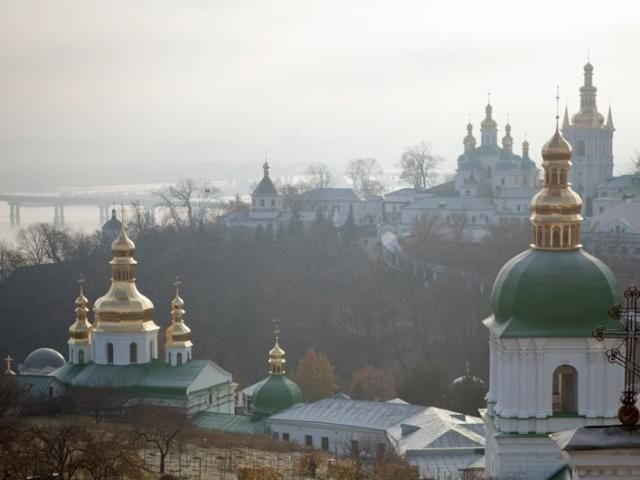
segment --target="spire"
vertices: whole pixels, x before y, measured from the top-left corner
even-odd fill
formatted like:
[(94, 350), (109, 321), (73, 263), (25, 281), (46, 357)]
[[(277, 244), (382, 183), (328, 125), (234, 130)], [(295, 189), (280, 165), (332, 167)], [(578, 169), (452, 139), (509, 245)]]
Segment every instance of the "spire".
[(471, 152), (471, 151), (475, 150), (476, 144), (476, 140), (472, 133), (473, 127), (471, 123), (467, 123), (467, 135), (463, 138), (463, 143), (465, 147), (465, 153)]
[(269, 358), (268, 362), (270, 367), (270, 374), (275, 375), (281, 375), (285, 373), (284, 366), (286, 362), (285, 356), (286, 352), (280, 347), (279, 342), (279, 336), (280, 332), (277, 321), (274, 321), (275, 325), (274, 335), (275, 339), (275, 343), (274, 347), (270, 350), (269, 354)]
[(593, 67), (589, 61), (584, 67), (584, 82), (582, 87), (580, 87), (580, 109), (578, 113), (573, 116), (572, 126), (584, 128), (603, 127), (604, 123), (604, 116), (597, 111), (596, 96), (597, 89), (593, 84)]
[(481, 145), (496, 145), (497, 141), (497, 124), (492, 117), (492, 107), (490, 103), (488, 103), (485, 108), (485, 117), (481, 124)]
[(4, 360), (6, 368), (5, 367), (4, 375), (16, 375), (16, 373), (11, 369), (13, 358), (9, 355), (6, 356)]
[(75, 310), (76, 318), (74, 323), (69, 328), (69, 337), (68, 344), (75, 344), (82, 343), (86, 344), (90, 343), (90, 338), (92, 327), (91, 323), (88, 320), (88, 300), (84, 294), (84, 289), (85, 277), (81, 272), (78, 282), (79, 284), (79, 295), (75, 301)]
[(564, 115), (563, 118), (562, 128), (563, 132), (566, 128), (570, 127), (570, 123), (569, 119), (568, 110), (567, 106), (565, 105)]
[(265, 162), (263, 165), (264, 177), (269, 177), (269, 174), (270, 166), (266, 158), (265, 157)]
[(181, 283), (177, 277), (174, 283), (176, 290), (175, 296), (171, 303), (171, 323), (166, 332), (166, 346), (192, 347), (191, 336), (191, 329), (185, 324), (184, 319), (185, 310), (183, 308), (185, 304), (183, 300), (180, 296), (180, 287)]
[(512, 153), (513, 147), (513, 139), (511, 136), (511, 127), (509, 123), (508, 122), (505, 126), (505, 135), (502, 140), (503, 149), (508, 153)]
[(612, 115), (611, 106), (609, 106), (608, 111), (607, 120), (605, 126), (610, 129), (613, 130), (615, 130), (612, 118)]
[(535, 195), (531, 202), (532, 244), (533, 248), (549, 250), (571, 250), (580, 248), (580, 225), (583, 219), (581, 215), (582, 200), (578, 194), (571, 189), (568, 179), (570, 175), (572, 148), (559, 131), (559, 115), (556, 115), (556, 129), (551, 139), (546, 143), (542, 149), (544, 176), (543, 188)]
[(523, 159), (528, 159), (529, 157), (529, 142), (525, 139), (522, 144), (522, 155)]

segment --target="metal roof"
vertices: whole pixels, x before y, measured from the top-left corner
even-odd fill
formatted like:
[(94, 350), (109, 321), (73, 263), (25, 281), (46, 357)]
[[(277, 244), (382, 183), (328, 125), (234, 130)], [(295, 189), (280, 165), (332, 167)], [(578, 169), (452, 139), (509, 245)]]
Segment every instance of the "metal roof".
[(392, 403), (352, 400), (336, 398), (328, 398), (316, 402), (296, 405), (284, 411), (269, 417), (268, 421), (301, 422), (319, 423), (375, 430), (386, 430), (425, 410), (424, 406), (406, 405)]
[(314, 189), (303, 193), (303, 201), (342, 201), (359, 202), (363, 200), (350, 188), (324, 188), (322, 189)]
[(105, 387), (114, 388), (126, 388), (158, 393), (186, 395), (189, 387), (205, 369), (212, 368), (215, 373), (214, 377), (215, 385), (231, 382), (231, 374), (209, 360), (192, 360), (182, 365), (173, 367), (159, 360), (153, 362), (142, 364), (121, 366), (117, 365), (100, 365), (93, 363), (78, 365), (67, 364), (52, 374), (64, 384), (79, 387), (101, 388)]
[(264, 420), (252, 422), (251, 417), (239, 415), (225, 414), (214, 412), (205, 411), (197, 413), (191, 421), (198, 427), (216, 430), (231, 433), (255, 434), (266, 433), (266, 428)]
[(261, 195), (259, 196), (266, 195), (278, 195), (277, 191), (272, 181), (269, 177), (265, 175), (260, 182), (253, 191), (252, 196)]

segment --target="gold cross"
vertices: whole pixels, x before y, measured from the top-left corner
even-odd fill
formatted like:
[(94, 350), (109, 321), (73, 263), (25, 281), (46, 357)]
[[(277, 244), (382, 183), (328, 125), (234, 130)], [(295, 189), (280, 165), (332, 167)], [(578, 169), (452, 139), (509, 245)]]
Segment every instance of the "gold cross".
[(79, 279), (78, 282), (80, 286), (80, 293), (83, 294), (83, 289), (85, 281), (85, 277), (83, 273), (80, 273)]
[(278, 319), (274, 319), (273, 321), (274, 325), (274, 331), (273, 333), (276, 338), (276, 340), (279, 336), (280, 331), (279, 326), (279, 321)]
[(491, 92), (489, 91), (487, 92), (488, 100), (488, 104), (490, 104), (490, 102)]
[(179, 286), (180, 286), (182, 282), (180, 281), (178, 276), (176, 276), (176, 281), (175, 279), (174, 285), (176, 288), (176, 294), (180, 293), (179, 292)]

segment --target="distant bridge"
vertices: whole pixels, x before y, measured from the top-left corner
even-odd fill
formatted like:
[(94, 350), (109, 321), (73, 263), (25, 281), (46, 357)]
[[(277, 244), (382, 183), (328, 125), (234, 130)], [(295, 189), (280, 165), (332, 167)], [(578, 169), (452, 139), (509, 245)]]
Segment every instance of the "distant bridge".
[(108, 194), (100, 195), (90, 194), (86, 195), (78, 194), (43, 195), (31, 194), (0, 194), (0, 202), (7, 202), (10, 208), (10, 225), (15, 226), (20, 225), (21, 217), (20, 210), (24, 207), (53, 207), (54, 213), (53, 223), (58, 226), (64, 226), (64, 206), (97, 206), (99, 213), (99, 221), (102, 225), (109, 217), (109, 210), (112, 206), (114, 195), (118, 198), (120, 203), (129, 204), (133, 202), (137, 202), (151, 213), (152, 219), (156, 208), (160, 206), (161, 202), (157, 196), (146, 193), (141, 195), (125, 194)]

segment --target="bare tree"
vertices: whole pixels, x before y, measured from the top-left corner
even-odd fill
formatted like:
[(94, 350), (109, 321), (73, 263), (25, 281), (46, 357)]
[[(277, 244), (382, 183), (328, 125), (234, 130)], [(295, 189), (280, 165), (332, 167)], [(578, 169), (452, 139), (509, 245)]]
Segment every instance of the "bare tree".
[(21, 253), (29, 264), (34, 265), (38, 265), (46, 263), (50, 261), (49, 251), (50, 247), (48, 240), (43, 233), (45, 229), (42, 224), (32, 224), (25, 229), (21, 229), (17, 236), (17, 242)]
[(134, 238), (149, 232), (153, 229), (154, 225), (153, 217), (150, 210), (141, 205), (138, 200), (131, 202), (131, 215), (127, 222), (127, 232)]
[(333, 180), (331, 172), (329, 168), (326, 164), (322, 163), (317, 163), (309, 166), (306, 171), (307, 175), (310, 177), (309, 182), (312, 188), (323, 189), (331, 187), (333, 184)]
[(430, 212), (420, 215), (412, 227), (411, 238), (418, 253), (423, 253), (423, 251), (427, 250), (432, 246), (433, 242), (441, 240), (443, 239), (445, 225), (441, 216), (436, 212)]
[(381, 183), (375, 177), (382, 173), (382, 169), (375, 158), (362, 158), (349, 161), (346, 171), (347, 176), (351, 179), (354, 189), (367, 196), (378, 195), (382, 193), (384, 189)]
[(26, 264), (26, 260), (22, 252), (3, 241), (0, 241), (0, 281), (3, 280), (20, 267)]
[(166, 407), (148, 406), (141, 405), (140, 407), (130, 409), (131, 419), (135, 434), (136, 440), (142, 440), (150, 444), (157, 450), (160, 461), (160, 469), (159, 473), (165, 473), (165, 464), (167, 455), (179, 444), (188, 433), (190, 426), (186, 416), (183, 412), (178, 410), (172, 411)]
[(436, 170), (438, 165), (444, 160), (440, 157), (432, 154), (429, 143), (421, 142), (420, 144), (406, 148), (400, 160), (401, 172), (401, 178), (411, 184), (417, 189), (424, 189), (433, 184), (437, 174)]
[(470, 240), (471, 234), (471, 226), (467, 212), (463, 210), (463, 211), (450, 215), (449, 228), (449, 233), (452, 240), (457, 244)]
[(201, 228), (211, 219), (215, 196), (219, 190), (209, 182), (196, 183), (193, 179), (182, 179), (174, 186), (170, 186), (165, 190), (155, 193), (162, 200), (162, 206), (167, 210), (166, 221), (173, 224), (178, 228), (186, 228), (192, 231)]

